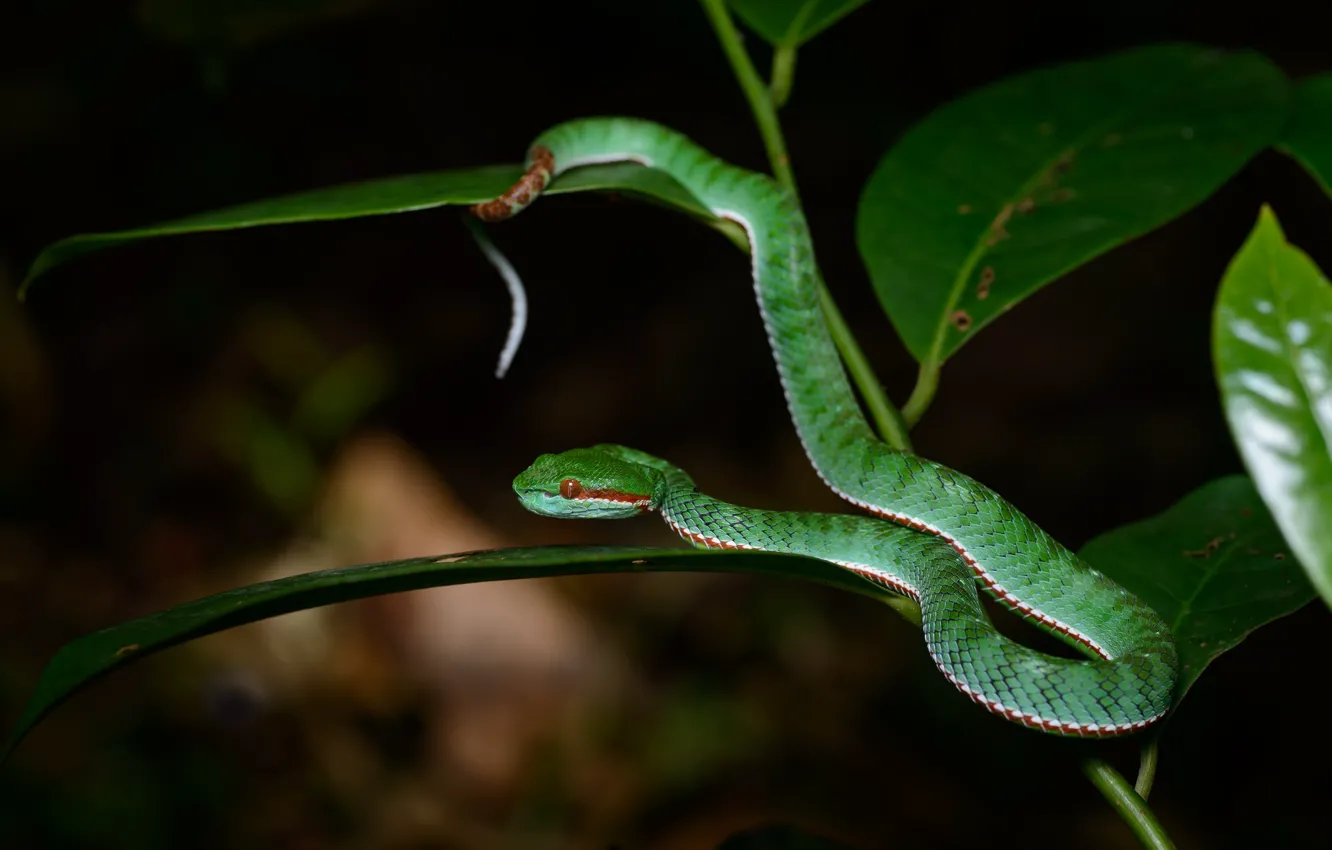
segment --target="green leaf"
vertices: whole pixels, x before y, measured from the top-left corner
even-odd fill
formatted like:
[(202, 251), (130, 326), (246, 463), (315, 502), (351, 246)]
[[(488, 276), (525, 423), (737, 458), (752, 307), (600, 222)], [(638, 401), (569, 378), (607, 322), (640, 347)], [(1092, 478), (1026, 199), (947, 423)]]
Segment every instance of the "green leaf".
[[(46, 247), (32, 264), (20, 288), (21, 298), (38, 276), (63, 263), (96, 250), (147, 238), (282, 224), (352, 218), (422, 210), (447, 205), (469, 205), (496, 197), (513, 184), (523, 170), (517, 165), (495, 165), (462, 170), (421, 173), (338, 185), (219, 209), (140, 228), (112, 232), (83, 234), (65, 238)], [(549, 195), (592, 190), (625, 192), (673, 207), (710, 222), (713, 218), (707, 209), (666, 173), (628, 162), (580, 168), (561, 176), (546, 190)]]
[(1157, 516), (1112, 530), (1085, 544), (1079, 555), (1150, 604), (1169, 623), (1179, 648), (1181, 671), (1175, 697), (1176, 706), (1211, 661), (1240, 643), (1252, 630), (1297, 610), (1316, 596), (1294, 559), (1250, 479), (1237, 474), (1209, 482)]
[(878, 296), (899, 335), (922, 366), (936, 369), (977, 331), (1048, 282), (1129, 239), (1156, 228), (1201, 202), (1275, 139), (1285, 117), (1289, 85), (1279, 70), (1253, 51), (1226, 53), (1189, 45), (1165, 45), (1132, 50), (1092, 60), (1032, 72), (988, 86), (941, 107), (909, 131), (881, 162), (864, 189), (858, 213), (857, 242)]
[(1298, 161), (1315, 179), (1327, 194), (1332, 195), (1332, 74), (1322, 74), (1302, 80), (1295, 90), (1290, 118), (1277, 147)]
[(729, 0), (729, 4), (736, 16), (774, 46), (795, 47), (809, 40), (870, 0)]
[(1286, 241), (1275, 214), (1264, 204), (1255, 227), (1225, 273), (1218, 296), (1213, 325), (1213, 355), (1227, 420), (1247, 469), (1290, 546), (1325, 599), (1332, 606), (1332, 287), (1309, 256)]
[(817, 582), (899, 605), (902, 599), (833, 564), (799, 556), (765, 553), (611, 547), (571, 547), (554, 546), (513, 549), (411, 559), (307, 573), (221, 592), (79, 638), (62, 647), (44, 669), (0, 758), (4, 760), (39, 720), (80, 688), (127, 663), (189, 640), (274, 616), (360, 598), (424, 588), (476, 582), (601, 573), (667, 571), (755, 573)]

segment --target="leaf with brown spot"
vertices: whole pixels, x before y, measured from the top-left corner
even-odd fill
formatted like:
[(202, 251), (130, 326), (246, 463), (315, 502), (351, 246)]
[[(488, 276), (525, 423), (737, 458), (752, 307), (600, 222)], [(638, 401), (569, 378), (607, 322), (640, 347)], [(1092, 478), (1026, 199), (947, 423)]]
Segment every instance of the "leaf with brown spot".
[(977, 287), (977, 298), (983, 300), (989, 297), (991, 287), (995, 278), (995, 273), (992, 266), (987, 266), (982, 270)]
[[(1140, 48), (1011, 77), (946, 103), (909, 130), (883, 158), (862, 193), (857, 216), (857, 245), (882, 305), (909, 350), (925, 368), (935, 369), (986, 325), (1051, 281), (1130, 239), (1165, 224), (1207, 198), (1278, 136), (1286, 116), (1289, 83), (1279, 69), (1260, 54), (1177, 44)], [(993, 266), (997, 278), (983, 304), (967, 303), (973, 320), (970, 334), (951, 333), (952, 313), (969, 300), (979, 267)], [(959, 217), (963, 203), (976, 214)]]
[(1088, 562), (1141, 597), (1166, 619), (1175, 637), (1180, 652), (1181, 672), (1175, 698), (1176, 705), (1211, 661), (1240, 643), (1254, 629), (1298, 610), (1317, 595), (1297, 564), (1283, 563), (1279, 557), (1287, 545), (1250, 479), (1237, 475), (1215, 480), (1192, 492), (1170, 508), (1154, 517), (1116, 529), (1091, 540), (1078, 554)]

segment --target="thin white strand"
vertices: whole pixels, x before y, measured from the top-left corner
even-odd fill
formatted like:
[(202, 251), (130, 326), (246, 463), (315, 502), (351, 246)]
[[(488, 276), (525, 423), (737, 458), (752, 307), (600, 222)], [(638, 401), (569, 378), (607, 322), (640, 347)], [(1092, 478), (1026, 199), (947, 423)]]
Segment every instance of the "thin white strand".
[(511, 300), (511, 321), (508, 333), (497, 364), (495, 376), (498, 380), (504, 378), (520, 346), (526, 327), (528, 315), (528, 300), (522, 280), (512, 265), (491, 240), (483, 227), (468, 216), (464, 215), (464, 220), (485, 257), (497, 271), (507, 287)]

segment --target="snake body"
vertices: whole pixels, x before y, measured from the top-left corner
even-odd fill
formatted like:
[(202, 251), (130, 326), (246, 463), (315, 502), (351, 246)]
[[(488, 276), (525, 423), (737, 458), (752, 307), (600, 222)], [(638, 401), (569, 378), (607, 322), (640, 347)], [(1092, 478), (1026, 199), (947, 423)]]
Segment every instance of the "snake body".
[[(946, 466), (893, 449), (877, 438), (861, 411), (819, 307), (819, 276), (808, 226), (794, 196), (769, 177), (725, 163), (677, 132), (646, 120), (596, 117), (563, 123), (543, 133), (530, 145), (525, 175), (505, 194), (472, 210), (485, 221), (506, 218), (527, 207), (556, 175), (585, 164), (632, 161), (667, 172), (717, 216), (742, 226), (750, 242), (754, 287), (788, 407), (804, 449), (820, 478), (842, 498), (895, 526), (862, 517), (753, 511), (717, 501), (697, 491), (684, 473), (651, 456), (620, 447), (599, 449), (601, 454), (545, 456), (519, 478), (525, 490), (555, 493), (554, 501), (522, 499), (527, 507), (556, 515), (584, 516), (590, 499), (634, 506), (629, 513), (658, 507), (681, 536), (698, 546), (796, 552), (836, 562), (921, 601), (927, 645), (941, 671), (964, 693), (988, 710), (1029, 727), (1061, 735), (1106, 736), (1134, 732), (1163, 717), (1170, 705), (1177, 673), (1177, 652), (1167, 625), (1148, 605), (1071, 553), (993, 490)], [(1063, 659), (1032, 652), (998, 635), (974, 600), (976, 584), (1020, 616), (1083, 652), (1090, 660)], [(623, 476), (635, 465), (661, 478), (661, 493), (651, 474), (616, 482), (607, 469)], [(964, 583), (945, 565), (950, 560), (963, 566)], [(565, 458), (565, 471), (556, 470), (551, 458)]]

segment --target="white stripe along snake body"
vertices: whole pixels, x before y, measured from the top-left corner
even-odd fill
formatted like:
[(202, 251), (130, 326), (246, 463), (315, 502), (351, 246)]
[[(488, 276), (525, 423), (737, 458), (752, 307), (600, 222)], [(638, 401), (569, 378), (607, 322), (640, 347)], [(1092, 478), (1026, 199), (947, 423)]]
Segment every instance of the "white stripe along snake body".
[[(789, 409), (805, 451), (819, 475), (840, 497), (890, 523), (866, 517), (750, 510), (700, 494), (686, 474), (662, 460), (621, 446), (604, 446), (542, 456), (513, 483), (525, 507), (557, 516), (623, 516), (658, 508), (672, 527), (695, 546), (792, 552), (829, 560), (920, 601), (927, 649), (946, 678), (978, 704), (1016, 723), (1061, 735), (1104, 736), (1133, 733), (1163, 716), (1171, 704), (1178, 662), (1175, 645), (1165, 622), (1144, 602), (1080, 560), (995, 492), (959, 472), (888, 446), (875, 436), (856, 400), (819, 306), (817, 269), (809, 230), (795, 197), (770, 178), (724, 163), (674, 130), (637, 118), (594, 118), (566, 122), (543, 133), (530, 147), (525, 175), (505, 195), (472, 208), (476, 215), (490, 221), (508, 218), (532, 203), (555, 175), (582, 165), (630, 160), (668, 173), (718, 217), (739, 223), (749, 237), (756, 294)], [(1036, 652), (997, 634), (980, 605), (975, 582), (1019, 615), (1082, 651), (1090, 660), (1064, 659)]]

